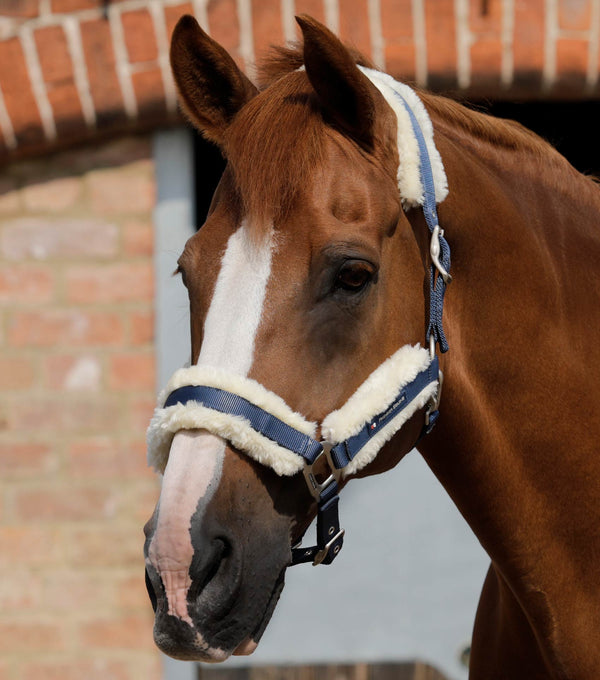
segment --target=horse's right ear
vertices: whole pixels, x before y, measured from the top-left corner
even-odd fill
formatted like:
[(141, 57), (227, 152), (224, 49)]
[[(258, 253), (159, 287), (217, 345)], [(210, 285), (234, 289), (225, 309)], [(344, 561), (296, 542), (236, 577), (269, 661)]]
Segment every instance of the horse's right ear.
[(182, 108), (197, 128), (208, 138), (220, 145), (223, 144), (225, 130), (242, 106), (257, 93), (256, 88), (238, 67), (226, 50), (206, 34), (195, 19), (189, 15), (185, 15), (178, 22), (173, 33), (170, 52), (171, 67), (180, 96)]

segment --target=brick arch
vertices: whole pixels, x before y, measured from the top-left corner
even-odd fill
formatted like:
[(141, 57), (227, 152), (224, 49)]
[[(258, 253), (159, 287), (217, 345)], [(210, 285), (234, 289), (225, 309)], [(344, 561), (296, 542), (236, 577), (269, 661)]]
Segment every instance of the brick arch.
[(177, 119), (176, 97), (168, 63), (168, 44), (175, 21), (184, 13), (193, 13), (216, 39), (225, 45), (243, 68), (250, 71), (254, 56), (269, 44), (297, 38), (293, 14), (307, 12), (321, 20), (393, 75), (439, 90), (461, 91), (469, 96), (501, 98), (599, 98), (600, 14), (599, 0), (564, 0), (560, 2), (500, 0), (405, 0), (189, 0), (4, 0), (0, 8), (0, 160), (39, 153), (63, 145), (166, 124)]

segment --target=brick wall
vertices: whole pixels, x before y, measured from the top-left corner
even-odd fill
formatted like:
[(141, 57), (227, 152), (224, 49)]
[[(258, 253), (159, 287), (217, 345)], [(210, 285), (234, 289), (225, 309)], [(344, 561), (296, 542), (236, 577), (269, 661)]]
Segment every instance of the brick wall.
[(107, 144), (11, 165), (0, 174), (0, 680), (152, 680), (160, 677), (158, 654), (152, 643), (152, 615), (143, 580), (142, 527), (151, 512), (158, 493), (156, 480), (146, 467), (144, 433), (155, 398), (155, 360), (153, 344), (153, 227), (151, 221), (155, 190), (149, 138), (133, 137)]
[(471, 96), (502, 98), (598, 98), (600, 91), (598, 80), (600, 61), (600, 0), (188, 0), (4, 0), (0, 5), (0, 158), (35, 152), (63, 143), (145, 126), (150, 127), (174, 119), (176, 108), (175, 92), (168, 65), (168, 43), (176, 19), (184, 13), (193, 13), (212, 36), (228, 48), (243, 68), (250, 70), (255, 57), (268, 45), (298, 38), (293, 14), (307, 12), (318, 18), (392, 74), (438, 90), (459, 90)]

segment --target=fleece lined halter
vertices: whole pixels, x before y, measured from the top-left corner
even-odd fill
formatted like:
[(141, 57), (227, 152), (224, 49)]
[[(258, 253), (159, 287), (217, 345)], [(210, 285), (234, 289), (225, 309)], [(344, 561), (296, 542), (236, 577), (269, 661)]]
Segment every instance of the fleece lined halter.
[[(280, 397), (253, 380), (211, 366), (199, 365), (181, 369), (174, 374), (161, 395), (147, 434), (149, 462), (160, 472), (164, 471), (174, 434), (183, 429), (204, 429), (227, 440), (236, 448), (281, 475), (290, 476), (303, 471), (310, 492), (317, 502), (317, 544), (312, 547), (292, 547), (292, 564), (307, 562), (330, 564), (341, 550), (344, 533), (338, 519), (339, 485), (341, 479), (358, 471), (372, 461), (380, 450), (419, 409), (427, 407), (421, 437), (430, 432), (437, 420), (442, 378), (436, 353), (438, 342), (443, 353), (449, 348), (441, 325), (446, 284), (450, 282), (450, 249), (438, 224), (436, 204), (447, 196), (446, 180), (441, 159), (434, 144), (431, 122), (422, 103), (414, 91), (385, 74), (360, 67), (382, 94), (398, 116), (398, 144), (401, 161), (398, 173), (398, 183), (405, 208), (421, 205), (431, 235), (430, 308), (427, 335), (428, 349), (417, 346), (404, 346), (377, 368), (340, 409), (329, 414), (321, 424), (321, 442), (315, 438), (317, 425), (292, 410)], [(321, 482), (317, 474), (324, 460), (328, 469), (327, 478)]]

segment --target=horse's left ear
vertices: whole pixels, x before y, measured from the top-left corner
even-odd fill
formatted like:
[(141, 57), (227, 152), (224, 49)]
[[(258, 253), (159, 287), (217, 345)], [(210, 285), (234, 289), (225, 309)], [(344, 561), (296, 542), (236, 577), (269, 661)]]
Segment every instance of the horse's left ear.
[(379, 98), (383, 103), (383, 98), (369, 80), (358, 68), (354, 59), (349, 51), (337, 37), (323, 25), (307, 15), (295, 17), (303, 33), (304, 45), (304, 60), (306, 72), (310, 82), (317, 94), (320, 102), (334, 125), (338, 127), (368, 151), (372, 151), (375, 143), (375, 132), (376, 108)]
[(220, 145), (223, 144), (225, 130), (242, 106), (257, 93), (256, 88), (238, 67), (232, 58), (223, 47), (207, 35), (192, 16), (186, 14), (178, 22), (173, 32), (170, 54), (171, 66), (181, 99), (182, 107), (193, 123), (210, 139)]

